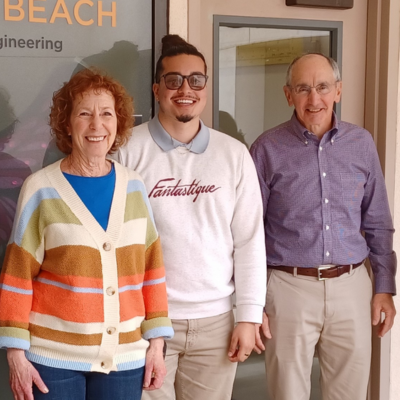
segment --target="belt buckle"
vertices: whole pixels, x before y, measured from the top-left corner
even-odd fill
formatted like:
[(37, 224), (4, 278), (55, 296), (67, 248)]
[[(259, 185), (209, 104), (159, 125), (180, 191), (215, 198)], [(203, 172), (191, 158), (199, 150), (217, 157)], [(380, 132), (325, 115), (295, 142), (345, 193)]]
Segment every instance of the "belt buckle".
[(317, 269), (318, 272), (317, 275), (318, 280), (321, 281), (328, 279), (329, 278), (323, 278), (320, 271), (329, 269), (333, 266), (327, 266), (321, 265), (323, 266), (319, 266)]

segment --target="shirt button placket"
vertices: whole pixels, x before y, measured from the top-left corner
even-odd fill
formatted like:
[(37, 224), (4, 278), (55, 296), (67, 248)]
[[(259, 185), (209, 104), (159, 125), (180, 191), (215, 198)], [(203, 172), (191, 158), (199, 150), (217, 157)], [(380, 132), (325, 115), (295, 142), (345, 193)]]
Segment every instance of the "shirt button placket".
[(318, 155), (320, 172), (320, 176), (322, 199), (322, 227), (323, 244), (324, 252), (324, 263), (329, 263), (330, 255), (331, 237), (330, 226), (329, 228), (330, 220), (330, 198), (329, 185), (327, 170), (327, 164), (326, 159), (327, 155), (321, 142), (318, 149)]

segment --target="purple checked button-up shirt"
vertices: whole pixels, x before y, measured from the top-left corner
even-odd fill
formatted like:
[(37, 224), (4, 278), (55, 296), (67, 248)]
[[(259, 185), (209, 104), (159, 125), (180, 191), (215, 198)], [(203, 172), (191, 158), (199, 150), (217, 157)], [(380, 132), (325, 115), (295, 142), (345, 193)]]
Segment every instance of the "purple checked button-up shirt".
[(262, 134), (251, 147), (251, 153), (257, 168), (263, 198), (266, 245), (268, 264), (304, 267), (313, 267), (325, 264), (355, 264), (369, 257), (375, 279), (375, 288), (377, 293), (395, 293), (396, 256), (392, 249), (393, 235), (393, 228), (384, 180), (374, 142), (369, 132), (360, 127), (334, 119), (333, 128), (324, 135), (320, 140), (301, 125), (294, 114), (291, 120)]

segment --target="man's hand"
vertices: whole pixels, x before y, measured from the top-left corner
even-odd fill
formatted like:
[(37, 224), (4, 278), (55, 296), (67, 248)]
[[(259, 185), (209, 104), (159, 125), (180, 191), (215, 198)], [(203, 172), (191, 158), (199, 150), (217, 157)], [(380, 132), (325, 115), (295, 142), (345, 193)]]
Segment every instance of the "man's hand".
[(10, 384), (15, 400), (34, 400), (32, 389), (32, 384), (35, 383), (39, 390), (44, 393), (48, 393), (49, 391), (37, 371), (33, 366), (26, 358), (23, 350), (9, 348), (11, 349), (7, 349), (7, 357), (10, 373)]
[(262, 330), (262, 332), (265, 338), (270, 339), (272, 338), (272, 336), (269, 325), (269, 319), (267, 314), (264, 309), (263, 315)]
[[(383, 337), (392, 327), (394, 322), (394, 318), (396, 314), (395, 308), (392, 295), (387, 293), (378, 293), (374, 295), (372, 302), (372, 323), (374, 326), (378, 325), (378, 336)], [(381, 313), (385, 314), (384, 320), (381, 323)]]
[(263, 336), (268, 339), (271, 339), (272, 337), (269, 326), (269, 321), (268, 316), (264, 309), (263, 316), (263, 320), (262, 324), (256, 324), (255, 326), (256, 330), (255, 343), (254, 352), (255, 350), (258, 354), (262, 354), (260, 353), (265, 350), (265, 345), (264, 345), (262, 336)]
[(166, 370), (164, 361), (163, 356), (163, 350), (164, 342), (163, 338), (156, 338), (154, 339), (150, 339), (150, 345), (148, 349), (146, 354), (145, 371), (143, 387), (144, 389), (149, 391), (159, 389), (162, 385), (164, 381), (166, 374)]
[(257, 324), (246, 322), (239, 322), (236, 326), (233, 331), (230, 345), (228, 353), (228, 357), (231, 362), (242, 362), (246, 360), (250, 355), (252, 351), (255, 346), (255, 330)]
[(257, 354), (261, 354), (261, 352), (265, 350), (265, 348), (262, 337), (261, 330), (261, 324), (255, 324), (255, 345), (253, 349)]

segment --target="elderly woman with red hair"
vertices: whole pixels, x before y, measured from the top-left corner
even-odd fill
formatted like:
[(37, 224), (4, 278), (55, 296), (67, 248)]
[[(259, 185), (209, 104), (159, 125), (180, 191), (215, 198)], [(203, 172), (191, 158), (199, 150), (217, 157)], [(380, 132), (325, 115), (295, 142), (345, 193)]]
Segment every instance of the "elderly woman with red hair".
[(143, 388), (150, 390), (160, 387), (166, 374), (162, 352), (165, 339), (174, 335), (168, 315), (164, 271), (160, 243), (143, 181), (139, 175), (106, 157), (127, 141), (133, 124), (133, 101), (118, 82), (89, 68), (77, 73), (53, 97), (50, 124), (60, 150), (69, 155), (63, 159), (30, 176), (24, 183), (19, 199), (12, 235), (8, 245), (0, 282), (0, 347), (7, 349), (11, 386), (15, 399), (22, 400), (64, 400), (140, 399)]

